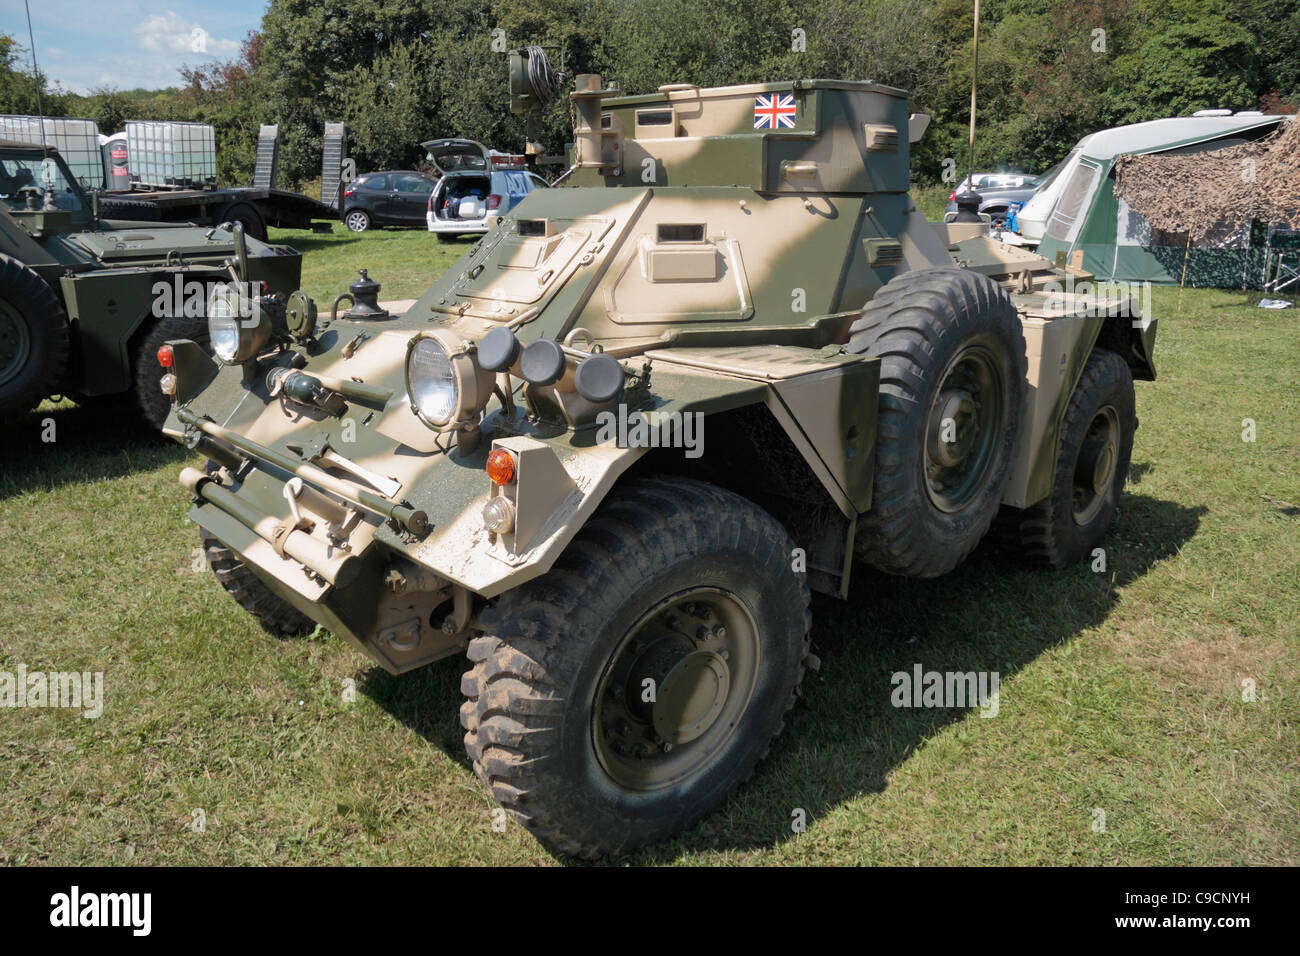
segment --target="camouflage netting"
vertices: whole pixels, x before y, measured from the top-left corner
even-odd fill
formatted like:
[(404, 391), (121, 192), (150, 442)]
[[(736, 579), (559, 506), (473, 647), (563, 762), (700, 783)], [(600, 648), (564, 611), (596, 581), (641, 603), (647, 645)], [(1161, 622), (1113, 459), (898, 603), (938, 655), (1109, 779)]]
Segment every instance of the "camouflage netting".
[(1225, 226), (1238, 227), (1252, 219), (1300, 228), (1300, 121), (1282, 123), (1283, 128), (1260, 141), (1192, 155), (1122, 155), (1115, 161), (1115, 195), (1126, 201), (1157, 230), (1188, 236), (1193, 243), (1224, 230)]

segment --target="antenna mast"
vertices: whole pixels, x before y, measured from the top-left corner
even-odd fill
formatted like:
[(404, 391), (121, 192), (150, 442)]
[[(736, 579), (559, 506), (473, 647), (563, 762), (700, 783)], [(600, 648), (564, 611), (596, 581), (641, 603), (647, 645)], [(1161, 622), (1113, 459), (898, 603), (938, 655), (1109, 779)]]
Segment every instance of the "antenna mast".
[(971, 192), (974, 188), (973, 179), (973, 162), (975, 142), (976, 116), (976, 92), (978, 65), (978, 44), (980, 9), (980, 0), (974, 0), (974, 25), (973, 48), (972, 78), (969, 135), (968, 165), (967, 190)]

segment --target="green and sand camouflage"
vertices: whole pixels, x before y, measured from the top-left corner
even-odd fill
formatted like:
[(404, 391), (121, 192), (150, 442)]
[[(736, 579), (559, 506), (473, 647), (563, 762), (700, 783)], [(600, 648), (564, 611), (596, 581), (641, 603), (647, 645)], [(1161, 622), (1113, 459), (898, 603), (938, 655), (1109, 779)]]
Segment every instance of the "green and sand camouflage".
[[(405, 362), (412, 337), (437, 326), (473, 342), (508, 324), (525, 344), (542, 337), (600, 347), (650, 384), (628, 390), (628, 402), (661, 413), (715, 413), (763, 404), (801, 454), (850, 529), (870, 504), (879, 362), (841, 349), (857, 311), (898, 272), (953, 264), (948, 233), (926, 222), (907, 196), (908, 116), (903, 92), (867, 83), (807, 81), (704, 90), (671, 88), (657, 96), (608, 99), (601, 154), (574, 170), (561, 188), (534, 191), (401, 316), (384, 321), (335, 320), (319, 333), (316, 344), (265, 358), (256, 373), (195, 360), (181, 376), (181, 408), (168, 419), (167, 432), (195, 446), (199, 426), (223, 448), (235, 444), (260, 464), (198, 499), (191, 517), (233, 549), (275, 592), (397, 673), (459, 650), (467, 618), (460, 607), (443, 630), (435, 618), (453, 595), (492, 598), (546, 571), (611, 488), (645, 450), (597, 443), (593, 427), (573, 428), (565, 419), (593, 413), (571, 390), (571, 373), (554, 386), (527, 386), (521, 393), (534, 417), (507, 416), (496, 398), (488, 403), (481, 442), (461, 445), (458, 432), (433, 432), (414, 416), (406, 393)], [(397, 484), (391, 501), (427, 515), (429, 531), (418, 535), (369, 507), (352, 516), (310, 489), (313, 474), (281, 456), (311, 456), (327, 446), (359, 468)], [(381, 388), (383, 397), (351, 400), (339, 417), (268, 395), (266, 370), (294, 364), (326, 381), (358, 381)], [(484, 474), (486, 455), (496, 445), (516, 454), (516, 532), (495, 537), (484, 529), (481, 509), (497, 491)], [(1056, 386), (1044, 415), (1059, 415), (1101, 323), (1080, 318), (1049, 344), (1066, 344), (1069, 362), (1049, 362)], [(798, 109), (795, 130), (754, 130), (754, 97), (768, 93), (793, 93)], [(291, 471), (306, 480), (296, 508), (315, 525), (295, 522), (285, 486)], [(1020, 262), (1016, 273), (1051, 274), (1050, 262)], [(314, 570), (291, 555), (319, 556)], [(201, 482), (192, 470), (182, 480), (193, 490)], [(763, 467), (754, 461), (733, 463), (738, 470)], [(838, 590), (847, 584), (847, 548)]]
[[(124, 391), (132, 383), (130, 340), (152, 314), (156, 282), (225, 282), (231, 278), (224, 264), (235, 256), (236, 247), (231, 233), (183, 224), (94, 220), (90, 199), (80, 194), (80, 210), (16, 210), (0, 202), (0, 252), (26, 265), (42, 277), (60, 299), (74, 327), (77, 345), (65, 388), (80, 395), (93, 396)], [(268, 245), (246, 237), (250, 282), (266, 281), (269, 292), (290, 293), (300, 285), (301, 256), (293, 249)], [(19, 155), (39, 163), (47, 154), (62, 167), (66, 183), (75, 183), (58, 153), (25, 143), (0, 141), (0, 156)]]

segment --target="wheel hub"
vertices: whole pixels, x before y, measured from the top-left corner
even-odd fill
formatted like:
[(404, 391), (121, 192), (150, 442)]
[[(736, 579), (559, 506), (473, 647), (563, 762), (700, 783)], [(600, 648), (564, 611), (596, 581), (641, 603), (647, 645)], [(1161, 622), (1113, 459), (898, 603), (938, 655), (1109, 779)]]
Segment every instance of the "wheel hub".
[(1085, 525), (1095, 519), (1112, 495), (1118, 463), (1120, 427), (1117, 412), (1108, 404), (1097, 411), (1081, 444), (1072, 479), (1073, 493), (1072, 511), (1075, 524)]
[(1086, 442), (1081, 450), (1079, 466), (1076, 472), (1076, 482), (1082, 486), (1089, 487), (1094, 494), (1104, 494), (1114, 474), (1116, 451), (1114, 438), (1107, 438), (1103, 440), (1093, 440)]
[(943, 392), (935, 408), (937, 421), (931, 424), (931, 457), (944, 467), (952, 467), (960, 463), (971, 451), (980, 430), (975, 399), (968, 391), (958, 388)]
[(722, 710), (730, 684), (730, 673), (724, 654), (697, 648), (696, 643), (681, 634), (673, 634), (644, 645), (631, 666), (625, 686), (625, 699), (633, 716), (651, 727), (658, 742), (675, 745), (692, 741), (708, 730)]
[(674, 745), (690, 742), (701, 736), (712, 726), (723, 709), (730, 682), (730, 673), (726, 662), (719, 654), (701, 650), (689, 654), (678, 662), (661, 681), (653, 709), (652, 720), (656, 735), (662, 740)]
[(731, 735), (752, 694), (758, 663), (757, 630), (751, 614), (731, 593), (707, 587), (693, 589), (666, 600), (643, 616), (612, 658), (594, 703), (593, 742), (602, 765), (616, 782), (633, 790), (654, 790), (674, 783), (702, 769)]
[(18, 375), (28, 360), (30, 349), (30, 339), (25, 321), (19, 316), (15, 316), (8, 305), (0, 302), (0, 384), (4, 384)]
[(992, 352), (976, 343), (960, 351), (948, 365), (937, 393), (931, 402), (924, 445), (924, 464), (926, 487), (931, 501), (939, 510), (950, 513), (963, 510), (985, 487), (996, 456), (996, 448), (1004, 418), (1001, 367)]

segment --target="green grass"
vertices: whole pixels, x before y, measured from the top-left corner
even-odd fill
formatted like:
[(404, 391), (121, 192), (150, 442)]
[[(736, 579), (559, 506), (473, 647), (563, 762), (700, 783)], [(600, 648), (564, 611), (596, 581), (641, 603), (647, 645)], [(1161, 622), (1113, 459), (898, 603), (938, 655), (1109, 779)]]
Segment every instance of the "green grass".
[[(984, 548), (953, 574), (928, 583), (887, 579), (857, 568), (849, 602), (814, 599), (814, 649), (823, 662), (767, 764), (720, 811), (676, 840), (632, 856), (636, 864), (1294, 864), (1300, 861), (1296, 727), (1300, 720), (1300, 411), (1295, 313), (1255, 310), (1256, 294), (1190, 290), (1157, 292), (1159, 382), (1138, 384), (1139, 427), (1132, 480), (1109, 539), (1107, 573), (1026, 570)], [(556, 862), (522, 828), (492, 832), (492, 803), (465, 763), (457, 720), (459, 658), (395, 679), (328, 634), (291, 642), (268, 638), (193, 562), (197, 539), (176, 474), (192, 455), (131, 428), (113, 408), (46, 408), (6, 434), (0, 481), (0, 670), (104, 670), (108, 705), (98, 721), (55, 710), (0, 710), (0, 863), (109, 864), (527, 864)], [(391, 297), (415, 294), (437, 240), (414, 232), (326, 238), (308, 253), (310, 289), (342, 288), (354, 266), (369, 266)], [(889, 675), (918, 663), (931, 670), (996, 670), (1001, 674), (1000, 714), (891, 708)], [(795, 808), (807, 812), (807, 832), (790, 832)], [(1245, 417), (1258, 423), (1255, 443), (1240, 440)], [(42, 420), (55, 422), (57, 442), (41, 442)], [(1241, 699), (1246, 677), (1259, 686), (1255, 703)], [(1105, 832), (1092, 831), (1094, 807), (1106, 811)], [(206, 833), (191, 830), (193, 810), (205, 811)], [(354, 704), (340, 693), (349, 678), (357, 684)]]
[(371, 278), (381, 283), (380, 300), (385, 301), (416, 298), (470, 248), (474, 240), (469, 237), (444, 240), (422, 229), (373, 229), (361, 234), (349, 232), (341, 223), (334, 223), (330, 234), (319, 234), (306, 230), (270, 229), (270, 242), (289, 244), (303, 253), (302, 286), (316, 301), (322, 313), (327, 313), (335, 297), (346, 291), (349, 284), (358, 278), (358, 269), (366, 268)]
[(937, 222), (942, 222), (953, 188), (951, 184), (939, 184), (922, 187), (915, 187), (910, 190), (911, 197), (928, 221)]

